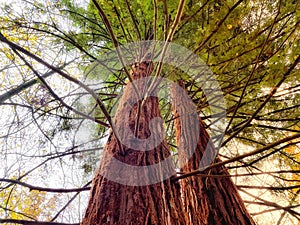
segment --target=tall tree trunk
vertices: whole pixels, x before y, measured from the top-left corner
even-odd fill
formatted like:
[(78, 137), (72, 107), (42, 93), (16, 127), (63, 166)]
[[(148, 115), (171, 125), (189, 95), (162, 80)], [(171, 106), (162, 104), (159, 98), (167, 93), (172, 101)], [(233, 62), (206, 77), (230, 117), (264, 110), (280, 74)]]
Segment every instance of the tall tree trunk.
[[(120, 101), (116, 115), (115, 126), (122, 140), (119, 144), (115, 133), (111, 132), (102, 157), (100, 166), (93, 181), (88, 206), (81, 225), (134, 225), (161, 224), (166, 225), (187, 224), (188, 219), (182, 208), (182, 200), (180, 197), (180, 188), (178, 183), (174, 183), (169, 179), (151, 184), (151, 181), (160, 180), (165, 172), (174, 172), (174, 167), (171, 160), (154, 172), (146, 169), (141, 174), (133, 169), (129, 175), (125, 165), (135, 166), (140, 168), (157, 164), (170, 156), (169, 149), (165, 140), (152, 150), (144, 148), (152, 148), (143, 144), (139, 145), (141, 151), (138, 151), (122, 144), (125, 139), (130, 136), (128, 132), (128, 126), (133, 133), (137, 129), (136, 137), (141, 140), (146, 139), (152, 135), (150, 129), (151, 125), (150, 121), (154, 118), (161, 117), (158, 102), (158, 98), (151, 96), (146, 99), (140, 110), (138, 124), (136, 124), (137, 116), (139, 105), (135, 91), (130, 84), (128, 84)], [(153, 63), (142, 62), (131, 67), (131, 75), (133, 79), (138, 79), (149, 76), (153, 70)], [(135, 84), (138, 91), (142, 94), (141, 90), (145, 89), (147, 83), (142, 82)], [(159, 126), (153, 127), (155, 133), (159, 133), (162, 128), (162, 123)], [(140, 180), (142, 184), (149, 182), (150, 184), (140, 186), (136, 184), (136, 180)], [(120, 163), (116, 163), (116, 161), (125, 163), (123, 168)], [(130, 112), (128, 113), (128, 104), (130, 108)], [(128, 119), (124, 116), (129, 114)]]
[[(240, 195), (235, 185), (230, 177), (226, 168), (224, 166), (210, 170), (204, 174), (209, 176), (193, 176), (181, 180), (181, 188), (185, 210), (188, 214), (190, 218), (189, 224), (206, 225), (253, 225), (255, 223), (248, 212)], [(210, 139), (202, 121), (198, 115), (197, 116), (200, 128), (200, 133), (190, 131), (190, 127), (183, 127), (187, 126), (195, 121), (194, 115), (188, 115), (189, 111), (192, 106), (192, 102), (188, 99), (186, 93), (177, 90), (177, 85), (171, 85), (170, 89), (175, 120), (176, 140), (178, 148), (179, 158), (179, 162), (183, 172), (189, 172), (200, 168), (200, 163), (205, 151), (209, 151), (214, 158), (215, 147), (209, 141)], [(191, 142), (198, 139), (197, 144), (195, 149), (184, 149), (188, 146), (192, 146)], [(224, 177), (213, 178), (208, 175), (224, 175)], [(186, 115), (183, 121), (180, 115)], [(213, 162), (221, 162), (218, 158)], [(189, 131), (188, 133), (181, 132)], [(194, 136), (199, 134), (199, 137)]]

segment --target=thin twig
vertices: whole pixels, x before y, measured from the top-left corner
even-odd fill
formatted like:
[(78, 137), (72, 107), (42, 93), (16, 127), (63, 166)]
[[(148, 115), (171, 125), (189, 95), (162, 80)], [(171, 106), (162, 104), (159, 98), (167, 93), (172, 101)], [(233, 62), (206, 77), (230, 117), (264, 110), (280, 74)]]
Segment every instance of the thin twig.
[(300, 61), (300, 55), (299, 55), (294, 62), (286, 72), (281, 79), (271, 91), (270, 93), (263, 102), (256, 110), (251, 116), (244, 124), (242, 127), (241, 127), (235, 132), (227, 139), (222, 143), (222, 146), (225, 146), (229, 141), (235, 137), (245, 128), (246, 128), (257, 115), (264, 107), (274, 95), (277, 91), (293, 70), (298, 64)]
[(63, 188), (49, 188), (36, 186), (28, 184), (24, 182), (18, 181), (20, 180), (16, 180), (10, 179), (0, 178), (0, 182), (5, 182), (13, 184), (17, 184), (21, 186), (26, 187), (30, 189), (30, 191), (34, 190), (39, 191), (57, 193), (62, 193), (77, 192), (86, 191), (90, 190), (90, 187), (73, 188), (69, 189)]
[(138, 26), (137, 21), (134, 15), (133, 14), (132, 9), (131, 11), (130, 5), (128, 1), (129, 0), (125, 0), (127, 8), (133, 23), (135, 29), (139, 40), (142, 40), (140, 32)]
[(199, 174), (204, 173), (205, 171), (220, 167), (225, 165), (245, 158), (251, 156), (258, 154), (259, 154), (272, 148), (283, 143), (293, 140), (297, 138), (300, 138), (300, 133), (293, 135), (282, 139), (277, 141), (258, 149), (233, 158), (225, 161), (219, 162), (203, 168), (186, 173), (180, 176), (174, 177), (172, 180), (176, 181), (182, 179)]
[(35, 221), (22, 220), (14, 219), (0, 219), (0, 223), (10, 223), (14, 224), (31, 225), (81, 225), (78, 223), (67, 223), (51, 222)]
[(227, 125), (226, 130), (225, 128), (225, 133), (229, 128), (237, 112), (245, 94), (247, 88), (256, 70), (259, 63), (259, 61), (264, 51), (266, 45), (270, 37), (274, 27), (277, 19), (280, 14), (281, 1), (280, 0), (279, 5), (278, 12), (273, 21), (267, 36), (265, 40), (259, 53), (256, 58), (255, 63), (252, 69), (248, 79), (243, 89), (240, 97), (236, 107), (233, 113), (233, 116)]

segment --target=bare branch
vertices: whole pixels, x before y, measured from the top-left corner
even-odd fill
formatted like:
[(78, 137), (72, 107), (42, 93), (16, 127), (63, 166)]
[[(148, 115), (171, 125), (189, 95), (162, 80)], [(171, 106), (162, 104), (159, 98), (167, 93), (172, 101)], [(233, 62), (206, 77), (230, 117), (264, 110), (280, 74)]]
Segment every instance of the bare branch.
[(261, 153), (283, 143), (293, 140), (297, 138), (300, 138), (300, 133), (293, 135), (282, 139), (265, 146), (261, 148), (239, 156), (233, 158), (228, 160), (213, 164), (205, 168), (204, 168), (197, 170), (191, 171), (193, 172), (186, 173), (183, 175), (175, 177), (172, 179), (175, 181), (188, 177), (195, 175), (200, 174), (204, 172), (213, 168), (215, 168), (226, 165), (226, 164), (234, 162), (245, 158), (251, 156)]
[(227, 139), (222, 143), (222, 146), (226, 145), (231, 139), (235, 137), (245, 128), (246, 128), (257, 115), (269, 101), (274, 95), (277, 91), (278, 89), (287, 78), (300, 61), (300, 55), (299, 55), (294, 62), (285, 73), (281, 79), (277, 84), (271, 91), (270, 93), (264, 101), (256, 110), (251, 116), (244, 124), (242, 127), (241, 127), (235, 132)]
[[(38, 83), (39, 79), (37, 78), (32, 80), (31, 80), (24, 83), (20, 85), (15, 88), (11, 89), (7, 92), (1, 95), (0, 96), (0, 104), (4, 102), (10, 98), (18, 94), (28, 88)], [(42, 78), (46, 78), (56, 73), (53, 70), (46, 73), (41, 76)], [(62, 66), (58, 67), (56, 68), (60, 70), (62, 69), (73, 62), (74, 60), (71, 61), (66, 63), (65, 62)]]
[[(10, 48), (14, 49), (21, 52), (45, 66), (50, 69), (59, 74), (63, 77), (72, 82), (78, 85), (87, 91), (96, 101), (102, 111), (106, 117), (106, 118), (112, 128), (112, 120), (110, 115), (106, 109), (104, 105), (95, 92), (89, 87), (80, 81), (64, 72), (50, 64), (46, 62), (34, 54), (25, 49), (18, 45), (10, 41), (0, 33), (0, 41), (10, 46)], [(108, 127), (110, 126), (102, 122), (103, 127), (104, 126)]]
[(5, 182), (9, 183), (16, 184), (26, 187), (30, 189), (30, 191), (35, 190), (39, 191), (52, 192), (64, 193), (75, 192), (87, 191), (91, 188), (90, 187), (74, 188), (70, 189), (62, 188), (52, 188), (40, 187), (32, 185), (22, 182), (18, 180), (8, 179), (0, 178), (0, 182)]
[(15, 224), (30, 225), (81, 225), (78, 223), (67, 223), (51, 222), (34, 221), (23, 220), (13, 219), (0, 219), (0, 223), (11, 223)]

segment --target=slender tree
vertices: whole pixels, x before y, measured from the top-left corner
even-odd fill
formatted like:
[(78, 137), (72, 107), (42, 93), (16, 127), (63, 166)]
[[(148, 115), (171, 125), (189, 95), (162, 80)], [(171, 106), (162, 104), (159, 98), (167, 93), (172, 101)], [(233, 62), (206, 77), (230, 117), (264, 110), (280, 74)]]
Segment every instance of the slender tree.
[[(177, 85), (171, 85), (171, 91), (173, 110), (175, 121), (176, 139), (179, 155), (179, 162), (183, 172), (191, 172), (202, 168), (203, 172), (198, 176), (189, 177), (185, 179), (181, 180), (181, 188), (185, 209), (190, 218), (189, 224), (217, 224), (215, 225), (230, 224), (255, 224), (247, 210), (241, 197), (235, 185), (231, 179), (227, 170), (224, 166), (207, 170), (204, 169), (210, 161), (217, 163), (221, 161), (218, 157), (215, 161), (216, 150), (211, 140), (202, 120), (198, 115), (189, 115), (189, 109), (193, 106), (191, 102), (182, 91), (178, 91)], [(199, 133), (197, 132), (189, 132), (190, 128), (186, 126), (195, 122), (198, 121), (200, 129)], [(189, 147), (198, 139), (195, 149)], [(184, 82), (180, 80), (180, 85), (184, 88)], [(189, 148), (190, 151), (187, 155), (185, 148)], [(186, 119), (184, 121), (180, 115), (185, 115)], [(190, 135), (186, 135), (182, 132), (188, 132)], [(186, 104), (178, 104), (183, 101)]]

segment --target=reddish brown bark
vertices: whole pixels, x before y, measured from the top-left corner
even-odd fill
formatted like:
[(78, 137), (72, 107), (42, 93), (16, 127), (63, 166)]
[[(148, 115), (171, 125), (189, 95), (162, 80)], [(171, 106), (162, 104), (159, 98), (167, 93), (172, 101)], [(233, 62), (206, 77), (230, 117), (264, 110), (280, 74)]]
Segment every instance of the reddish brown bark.
[[(165, 140), (160, 143), (159, 136), (155, 137), (159, 144), (153, 148), (148, 144), (142, 143), (138, 144), (138, 149), (128, 147), (125, 143), (137, 142), (128, 133), (135, 133), (135, 137), (142, 141), (156, 134), (161, 133), (162, 124), (150, 125), (154, 118), (161, 118), (159, 109), (158, 98), (154, 96), (147, 97), (142, 105), (137, 96), (135, 89), (142, 95), (147, 86), (145, 81), (135, 83), (136, 89), (129, 84), (125, 89), (116, 114), (114, 131), (118, 132), (118, 138), (112, 131), (105, 147), (100, 166), (94, 178), (87, 209), (81, 225), (137, 225), (156, 224), (171, 225), (175, 224), (190, 225), (251, 225), (255, 224), (247, 211), (234, 183), (227, 177), (220, 178), (202, 177), (193, 176), (180, 181), (181, 188), (177, 182), (173, 182), (169, 179), (164, 179), (163, 175), (176, 172), (171, 160), (167, 161), (171, 153)], [(215, 151), (214, 147), (209, 143), (209, 136), (197, 114), (193, 113), (184, 117), (184, 123), (179, 115), (188, 114), (193, 104), (184, 98), (184, 94), (171, 87), (171, 94), (174, 108), (176, 136), (178, 145), (179, 159), (183, 172), (188, 172), (199, 168), (204, 151)], [(149, 76), (153, 69), (153, 63), (140, 63), (132, 67), (131, 75), (134, 80)], [(135, 166), (141, 168), (148, 166), (157, 165), (165, 159), (166, 164), (153, 171), (145, 169), (139, 172), (133, 169), (128, 172), (125, 165)], [(219, 167), (205, 173), (207, 174), (216, 175), (229, 175), (225, 167)], [(182, 130), (189, 130), (188, 124), (195, 123), (195, 118), (200, 127), (200, 134), (191, 130), (183, 135)], [(196, 140), (195, 149), (187, 149), (191, 152), (186, 151), (186, 147), (191, 145)], [(138, 185), (137, 180), (141, 183), (146, 183), (149, 185)], [(123, 166), (115, 162), (123, 162)]]
[[(131, 184), (137, 176), (141, 175), (133, 171), (130, 177), (124, 177), (122, 173), (122, 167), (113, 165), (114, 158), (131, 166), (144, 166), (157, 164), (171, 155), (165, 140), (152, 150), (146, 151), (138, 151), (121, 144), (122, 148), (118, 143), (115, 134), (111, 133), (105, 148), (101, 162), (101, 166), (95, 176), (91, 190), (88, 206), (81, 225), (131, 225), (161, 224), (166, 225), (187, 224), (187, 219), (186, 215), (182, 209), (182, 202), (180, 196), (180, 188), (178, 183), (174, 183), (169, 179), (154, 184), (141, 186), (131, 186), (126, 184)], [(125, 139), (127, 135), (125, 127), (129, 127), (133, 133), (136, 126), (136, 117), (138, 109), (137, 98), (135, 91), (129, 86), (125, 90), (119, 105), (116, 115), (116, 126), (121, 135)], [(148, 97), (140, 110), (139, 125), (137, 135), (138, 139), (146, 139), (151, 135), (149, 122), (156, 117), (161, 117), (158, 105), (158, 97)], [(140, 63), (132, 67), (131, 72), (133, 79), (149, 76), (153, 69), (152, 63)], [(142, 181), (149, 181), (161, 178), (162, 174), (167, 171), (174, 172), (174, 168), (170, 160), (166, 166), (162, 167), (154, 173), (150, 173), (146, 170), (142, 173)], [(132, 107), (128, 119), (123, 118), (129, 103)], [(145, 84), (139, 83), (137, 87), (141, 94)], [(112, 175), (116, 182), (106, 178)], [(163, 125), (155, 127), (155, 129), (161, 129)], [(154, 132), (160, 132), (160, 130), (154, 130)], [(102, 176), (105, 172), (106, 176)]]
[[(230, 175), (224, 166), (205, 172), (206, 175), (225, 175), (221, 178), (217, 178), (196, 176), (189, 177), (181, 180), (181, 187), (185, 210), (188, 214), (190, 218), (190, 222), (187, 224), (208, 225), (251, 225), (255, 224), (247, 210), (241, 197), (239, 194), (237, 189), (231, 178), (225, 176)], [(195, 118), (193, 114), (188, 115), (188, 111), (192, 107), (190, 102), (186, 95), (176, 89), (174, 85), (171, 88), (171, 95), (173, 103), (173, 111), (175, 118), (176, 141), (178, 146), (179, 160), (183, 172), (189, 172), (200, 168), (200, 163), (205, 151), (211, 152), (212, 157), (214, 157), (213, 151), (215, 152), (214, 146), (209, 142), (209, 136), (200, 117), (197, 116), (200, 127), (199, 137), (194, 136), (198, 133), (191, 131), (182, 135), (182, 130), (189, 130), (189, 127), (182, 127), (194, 123)], [(191, 146), (191, 142), (192, 142), (198, 139), (196, 149), (184, 149), (185, 146)], [(183, 123), (180, 115), (186, 114)], [(221, 160), (217, 158), (215, 161), (219, 162)]]

